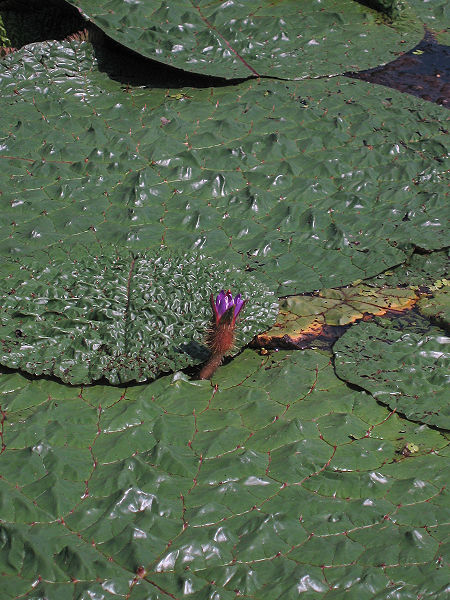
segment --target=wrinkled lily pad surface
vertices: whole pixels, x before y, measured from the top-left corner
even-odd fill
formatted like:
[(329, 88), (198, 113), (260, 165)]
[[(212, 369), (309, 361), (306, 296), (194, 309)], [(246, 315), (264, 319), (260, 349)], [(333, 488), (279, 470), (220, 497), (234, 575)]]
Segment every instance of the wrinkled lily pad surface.
[(3, 218), (0, 230), (0, 252), (14, 254), (32, 253), (39, 248), (77, 243), (126, 245), (134, 251), (163, 244), (180, 251), (196, 248), (244, 268), (248, 266), (263, 273), (280, 296), (342, 285), (374, 275), (406, 260), (415, 243), (426, 249), (438, 249), (450, 243), (446, 222), (446, 142), (444, 124), (449, 111), (395, 91), (344, 78), (294, 83), (260, 80), (227, 87), (171, 93), (160, 90), (125, 90), (98, 71), (88, 43), (53, 43), (32, 45), (4, 59), (0, 88), (7, 109), (0, 114), (2, 137), (0, 190)]
[(432, 298), (423, 298), (418, 304), (420, 312), (434, 321), (448, 331), (450, 330), (450, 282), (446, 280), (446, 284), (434, 291)]
[(80, 8), (85, 15), (113, 39), (147, 57), (187, 71), (223, 77), (228, 79), (255, 76), (273, 76), (290, 79), (332, 74), (360, 70), (388, 62), (394, 58), (396, 52), (405, 50), (415, 45), (422, 37), (421, 25), (404, 5), (399, 5), (400, 10), (392, 11), (392, 1), (385, 7), (378, 5), (379, 12), (352, 0), (301, 0), (285, 0), (264, 3), (252, 1), (210, 2), (203, 1), (194, 3), (189, 0), (130, 2), (119, 0), (72, 0), (72, 4)]
[[(192, 77), (188, 60), (199, 61), (198, 45), (187, 54), (188, 27), (163, 40), (173, 24), (189, 24), (194, 4), (170, 2), (170, 22), (147, 27), (142, 14), (153, 2), (81, 2), (77, 5), (104, 12), (104, 30), (139, 52), (163, 50), (162, 60), (183, 68), (176, 72), (146, 59), (141, 80), (131, 57), (112, 44), (52, 43), (29, 46), (0, 62), (0, 288), (7, 301), (3, 318), (23, 321), (8, 333), (11, 344), (46, 344), (37, 329), (46, 323), (61, 346), (51, 349), (61, 367), (65, 355), (83, 350), (79, 367), (89, 376), (107, 348), (94, 345), (106, 331), (116, 379), (136, 378), (136, 356), (122, 363), (117, 348), (144, 350), (145, 319), (164, 321), (164, 330), (154, 327), (148, 339), (170, 344), (164, 363), (174, 369), (196, 361), (202, 334), (196, 325), (209, 319), (208, 292), (243, 281), (240, 291), (272, 288), (282, 295), (339, 287), (363, 278), (373, 294), (382, 287), (406, 286), (401, 302), (422, 291), (408, 286), (435, 288), (446, 272), (440, 249), (446, 246), (448, 111), (402, 94), (342, 77), (298, 82), (254, 78), (241, 82)], [(367, 340), (358, 334), (346, 351), (355, 364), (348, 372), (348, 384), (337, 377), (331, 353), (320, 351), (273, 352), (245, 350), (216, 371), (211, 382), (190, 380), (194, 368), (138, 384), (65, 386), (60, 380), (0, 367), (0, 571), (2, 600), (26, 600), (280, 600), (441, 600), (447, 590), (449, 447), (443, 428), (446, 408), (438, 330), (419, 312), (410, 311), (395, 319), (373, 317), (389, 338)], [(287, 79), (377, 64), (411, 47), (415, 36), (406, 4), (400, 0), (368, 0), (383, 16), (351, 1), (199, 3), (222, 24), (225, 13), (237, 18), (228, 29), (272, 76), (282, 68)], [(161, 251), (167, 256), (211, 256), (191, 263), (194, 277), (177, 280), (169, 266), (162, 277), (170, 280), (151, 307), (147, 267)], [(196, 39), (212, 36), (214, 46), (202, 55), (211, 75), (255, 76), (203, 20)], [(240, 325), (243, 341), (262, 314), (254, 310), (264, 294), (254, 294)], [(309, 43), (294, 46), (282, 36), (297, 24), (288, 6), (302, 11), (300, 26)], [(370, 378), (350, 386), (377, 343), (384, 352), (370, 355)], [(395, 366), (402, 346), (400, 369), (381, 380), (382, 369)], [(419, 373), (412, 401), (409, 367)], [(186, 351), (169, 356), (175, 336)], [(77, 339), (62, 348), (62, 328)], [(286, 23), (268, 37), (281, 13)], [(368, 16), (358, 24), (349, 17), (355, 13)], [(226, 280), (214, 267), (227, 264)], [(358, 310), (340, 306), (350, 319)], [(196, 343), (183, 345), (188, 330)], [(136, 39), (146, 27), (149, 41)], [(17, 303), (29, 311), (9, 312)], [(81, 375), (73, 367), (67, 379)], [(337, 309), (333, 323), (345, 316)]]
[(257, 336), (258, 345), (266, 346), (289, 345), (297, 346), (320, 334), (326, 325), (330, 326), (343, 326), (361, 319), (365, 315), (382, 315), (391, 310), (405, 310), (410, 308), (414, 305), (418, 298), (414, 291), (410, 289), (380, 287), (376, 288), (368, 285), (357, 285), (346, 288), (322, 290), (314, 295), (293, 296), (280, 301), (280, 312), (274, 326), (269, 330)]
[(240, 272), (219, 261), (197, 254), (176, 255), (166, 251), (136, 255), (111, 253), (95, 256), (77, 247), (65, 260), (51, 261), (43, 267), (39, 261), (26, 268), (17, 263), (3, 284), (10, 286), (2, 299), (0, 364), (35, 374), (54, 375), (71, 384), (89, 383), (104, 377), (112, 383), (152, 379), (161, 372), (169, 372), (206, 360), (209, 351), (201, 344), (211, 317), (209, 297), (224, 288), (231, 288), (248, 300), (245, 322), (239, 328), (241, 344), (245, 344), (257, 333), (274, 321), (277, 309), (272, 292), (250, 274)]
[(190, 381), (183, 375), (164, 377), (150, 384), (119, 389), (100, 385), (79, 389), (41, 380), (30, 381), (17, 374), (0, 375), (2, 406), (9, 416), (3, 424), (0, 491), (2, 511), (0, 560), (4, 596), (60, 600), (88, 598), (116, 599), (216, 598), (220, 600), (248, 597), (258, 599), (352, 597), (356, 598), (391, 597), (393, 589), (400, 599), (422, 596), (438, 599), (449, 579), (441, 564), (448, 503), (445, 490), (448, 479), (446, 441), (437, 431), (405, 421), (376, 403), (370, 395), (351, 390), (335, 376), (329, 358), (313, 351), (274, 354), (263, 358), (248, 350), (216, 374), (213, 383)]
[(450, 270), (450, 262), (448, 250), (443, 250), (425, 254), (415, 253), (404, 263), (393, 269), (384, 272), (372, 279), (366, 282), (376, 287), (383, 284), (389, 286), (414, 286), (412, 287), (424, 286), (429, 287), (434, 285), (436, 281), (446, 277)]
[(433, 34), (440, 43), (448, 45), (450, 44), (450, 6), (447, 0), (434, 0), (430, 1), (426, 0), (407, 0), (422, 21), (433, 33)]
[(335, 365), (337, 375), (350, 383), (355, 384), (372, 393), (375, 398), (404, 414), (409, 419), (450, 429), (450, 404), (448, 400), (448, 375), (450, 339), (441, 329), (433, 327), (427, 332), (416, 332), (413, 327), (400, 330), (371, 323), (359, 323), (347, 331), (334, 345)]

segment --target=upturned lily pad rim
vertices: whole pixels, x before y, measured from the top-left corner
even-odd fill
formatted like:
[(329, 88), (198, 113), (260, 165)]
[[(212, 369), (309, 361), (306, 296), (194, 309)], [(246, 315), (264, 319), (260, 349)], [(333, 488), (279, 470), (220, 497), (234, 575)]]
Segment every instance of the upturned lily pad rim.
[[(207, 64), (207, 68), (195, 66), (191, 55), (196, 51), (195, 46), (184, 62), (173, 63), (169, 60), (155, 56), (155, 50), (164, 51), (154, 42), (152, 51), (147, 51), (144, 43), (131, 43), (122, 31), (124, 24), (119, 27), (108, 27), (103, 21), (104, 16), (108, 17), (105, 12), (98, 15), (92, 16), (89, 6), (83, 6), (84, 0), (66, 0), (70, 4), (75, 6), (86, 19), (93, 24), (112, 40), (131, 50), (140, 54), (158, 63), (173, 67), (181, 71), (228, 80), (244, 80), (248, 78), (274, 78), (282, 80), (297, 80), (321, 77), (327, 77), (348, 72), (356, 72), (388, 63), (393, 58), (387, 55), (377, 60), (368, 60), (368, 56), (372, 56), (375, 51), (385, 47), (383, 43), (373, 44), (371, 51), (366, 50), (360, 53), (360, 60), (365, 60), (367, 64), (357, 65), (348, 61), (348, 65), (321, 72), (283, 74), (278, 75), (273, 65), (259, 70), (257, 62), (262, 58), (257, 54), (255, 62), (243, 52), (239, 45), (229, 41), (226, 34), (220, 30), (220, 26), (203, 14), (201, 6), (187, 2), (186, 10), (192, 8), (200, 13), (199, 26), (206, 24), (206, 31), (210, 33), (212, 37), (216, 36), (218, 47), (223, 45), (233, 60), (237, 57), (239, 66), (243, 69), (237, 72), (232, 68), (222, 68), (219, 61), (213, 59)], [(404, 44), (406, 40), (400, 37), (413, 36), (407, 47), (412, 48), (418, 43), (423, 36), (423, 25), (419, 22), (414, 13), (406, 2), (390, 2), (391, 6), (387, 3), (376, 0), (350, 0), (350, 6), (355, 5), (368, 12), (377, 15), (375, 27), (387, 27), (386, 32), (395, 30), (399, 35), (397, 50), (402, 51), (406, 49), (398, 43)], [(207, 47), (206, 51), (214, 47), (214, 43)], [(115, 13), (114, 9), (110, 8), (106, 12)], [(318, 43), (314, 38), (309, 43)], [(184, 23), (179, 26), (182, 32)], [(163, 5), (153, 7), (157, 10)], [(151, 28), (152, 36), (156, 32)], [(159, 39), (160, 46), (165, 46)], [(286, 61), (284, 56), (280, 62)], [(329, 11), (333, 12), (333, 5)], [(99, 22), (99, 15), (103, 19)], [(175, 46), (182, 47), (182, 43)], [(173, 54), (176, 58), (177, 50)], [(228, 22), (223, 23), (227, 26)]]

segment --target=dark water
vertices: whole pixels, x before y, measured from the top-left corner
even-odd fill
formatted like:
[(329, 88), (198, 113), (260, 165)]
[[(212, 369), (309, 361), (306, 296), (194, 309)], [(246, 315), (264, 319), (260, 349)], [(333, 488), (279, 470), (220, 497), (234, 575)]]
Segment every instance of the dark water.
[[(148, 59), (114, 42), (91, 24), (87, 24), (75, 7), (62, 3), (58, 0), (48, 0), (44, 3), (39, 0), (0, 0), (0, 13), (13, 47), (17, 48), (35, 41), (50, 39), (64, 39), (87, 26), (89, 30), (88, 39), (93, 43), (99, 63), (100, 70), (106, 71), (108, 75), (126, 85), (157, 87), (205, 87), (235, 84), (236, 80), (228, 81), (217, 78), (188, 73)], [(450, 105), (450, 47), (438, 44), (431, 33), (427, 32), (424, 38), (416, 47), (385, 66), (355, 73), (346, 73), (350, 77), (394, 88), (447, 107)], [(2, 49), (0, 55), (6, 54), (10, 49)]]
[[(360, 79), (373, 83), (384, 85), (419, 97), (446, 107), (450, 107), (450, 46), (438, 44), (428, 31), (424, 38), (416, 47), (384, 66), (355, 73), (346, 73), (350, 77)], [(100, 70), (104, 70), (113, 78), (126, 85), (132, 85), (154, 87), (204, 87), (234, 85), (238, 80), (228, 80), (185, 72), (141, 56), (104, 36), (100, 31), (94, 29), (91, 36), (99, 63)]]
[(431, 33), (427, 32), (423, 40), (414, 48), (397, 59), (384, 66), (357, 73), (347, 73), (348, 76), (369, 82), (379, 84), (412, 94), (426, 100), (431, 101), (446, 107), (450, 107), (450, 46), (438, 44), (433, 37)]

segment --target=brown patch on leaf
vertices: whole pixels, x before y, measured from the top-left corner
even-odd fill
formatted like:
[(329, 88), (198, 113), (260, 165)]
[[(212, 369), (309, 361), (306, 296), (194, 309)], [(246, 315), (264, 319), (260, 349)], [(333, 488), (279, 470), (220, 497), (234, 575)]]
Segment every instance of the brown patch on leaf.
[(341, 335), (348, 325), (360, 320), (369, 320), (375, 316), (380, 316), (388, 314), (395, 315), (412, 308), (420, 298), (414, 290), (407, 288), (374, 287), (361, 284), (337, 289), (325, 289), (313, 294), (293, 296), (280, 300), (280, 311), (275, 325), (269, 330), (256, 336), (252, 342), (252, 346), (267, 348), (292, 348), (301, 349), (310, 347), (319, 340), (323, 342), (333, 342)]

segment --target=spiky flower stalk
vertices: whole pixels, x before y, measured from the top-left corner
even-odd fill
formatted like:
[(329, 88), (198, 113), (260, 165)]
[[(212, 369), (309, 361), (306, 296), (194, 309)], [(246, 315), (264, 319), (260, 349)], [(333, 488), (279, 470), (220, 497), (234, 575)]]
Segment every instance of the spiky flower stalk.
[(234, 298), (229, 289), (227, 292), (222, 289), (215, 300), (212, 293), (210, 299), (213, 315), (211, 325), (207, 333), (206, 343), (211, 352), (211, 356), (207, 362), (202, 368), (199, 375), (199, 379), (210, 379), (215, 371), (221, 363), (225, 354), (232, 349), (234, 342), (236, 319), (247, 301), (241, 299), (241, 294), (236, 295)]

